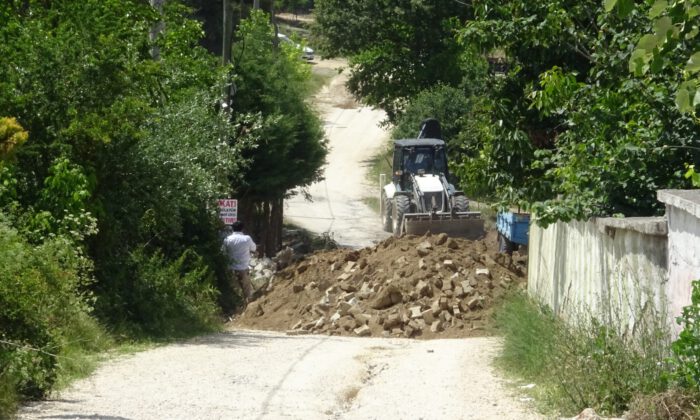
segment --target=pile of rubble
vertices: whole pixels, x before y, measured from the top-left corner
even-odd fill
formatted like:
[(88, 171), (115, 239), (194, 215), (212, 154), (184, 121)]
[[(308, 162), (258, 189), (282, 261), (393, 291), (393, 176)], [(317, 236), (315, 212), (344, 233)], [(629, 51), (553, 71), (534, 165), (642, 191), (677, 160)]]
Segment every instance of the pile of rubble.
[(476, 242), (429, 234), (422, 237), (409, 236), (387, 239), (374, 247), (357, 250), (343, 249), (316, 253), (277, 272), (266, 284), (263, 295), (249, 305), (235, 321), (236, 326), (244, 328), (279, 330), (294, 334), (307, 333), (362, 336), (443, 337), (457, 337), (484, 335), (494, 305), (508, 290), (525, 286), (527, 258), (516, 253), (512, 256), (498, 253), (494, 237)]

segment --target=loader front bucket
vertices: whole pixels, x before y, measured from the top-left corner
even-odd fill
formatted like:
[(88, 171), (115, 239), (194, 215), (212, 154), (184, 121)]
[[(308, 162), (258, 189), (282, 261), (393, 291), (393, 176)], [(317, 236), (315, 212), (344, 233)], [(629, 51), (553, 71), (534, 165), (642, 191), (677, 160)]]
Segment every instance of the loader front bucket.
[(459, 237), (471, 240), (475, 240), (484, 236), (484, 222), (479, 212), (460, 212), (455, 214), (447, 213), (408, 213), (404, 215), (403, 228), (404, 233), (421, 236), (429, 231), (433, 234), (445, 233), (449, 236), (454, 237)]

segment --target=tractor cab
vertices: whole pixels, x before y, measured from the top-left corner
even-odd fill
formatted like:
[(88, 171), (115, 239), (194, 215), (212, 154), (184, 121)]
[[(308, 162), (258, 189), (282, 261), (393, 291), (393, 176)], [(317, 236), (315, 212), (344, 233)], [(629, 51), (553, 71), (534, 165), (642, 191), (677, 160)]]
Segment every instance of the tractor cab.
[(411, 175), (442, 175), (448, 178), (448, 168), (444, 141), (436, 139), (408, 139), (394, 141), (393, 182), (399, 185), (401, 190), (407, 190), (411, 189)]

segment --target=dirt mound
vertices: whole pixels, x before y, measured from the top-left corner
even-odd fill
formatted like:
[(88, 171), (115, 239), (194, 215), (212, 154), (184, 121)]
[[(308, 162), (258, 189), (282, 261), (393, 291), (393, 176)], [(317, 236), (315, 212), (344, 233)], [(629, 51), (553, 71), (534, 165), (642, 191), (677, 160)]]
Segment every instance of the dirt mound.
[(410, 236), (388, 239), (373, 247), (360, 250), (341, 249), (316, 253), (276, 274), (263, 296), (251, 304), (233, 323), (236, 327), (285, 331), (291, 334), (308, 333), (361, 336), (396, 336), (421, 338), (458, 337), (485, 335), (494, 305), (509, 289), (525, 286), (527, 257), (516, 254), (512, 257), (498, 253), (493, 234), (480, 242), (449, 238), (445, 235), (427, 235), (422, 237)]

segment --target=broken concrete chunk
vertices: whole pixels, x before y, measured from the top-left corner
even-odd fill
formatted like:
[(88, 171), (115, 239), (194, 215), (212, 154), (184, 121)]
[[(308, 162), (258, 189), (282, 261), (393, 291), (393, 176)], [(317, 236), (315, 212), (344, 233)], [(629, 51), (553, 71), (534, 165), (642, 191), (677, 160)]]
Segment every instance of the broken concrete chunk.
[(304, 285), (300, 284), (293, 284), (292, 289), (293, 293), (298, 293), (304, 290)]
[(490, 273), (489, 269), (485, 268), (477, 268), (476, 271), (476, 275), (479, 276), (479, 275), (483, 275), (490, 278)]
[(423, 311), (422, 314), (421, 314), (424, 321), (429, 324), (432, 324), (435, 320), (433, 313), (434, 312), (430, 309)]
[(431, 310), (434, 316), (437, 316), (441, 309), (440, 308), (439, 299), (437, 299), (433, 301), (431, 305)]
[(427, 266), (424, 259), (422, 258), (420, 258), (418, 264), (419, 269), (424, 270), (428, 267)]
[(338, 312), (342, 315), (346, 315), (352, 306), (352, 305), (345, 301), (340, 301), (337, 306), (338, 310)]
[(436, 333), (442, 330), (441, 325), (441, 321), (437, 320), (435, 320), (435, 321), (431, 323), (431, 327), (430, 328), (431, 332)]
[(449, 260), (449, 259), (443, 261), (443, 265), (448, 268), (454, 271), (456, 271), (457, 268), (453, 260)]
[(378, 295), (376, 299), (370, 305), (372, 309), (384, 309), (402, 301), (402, 295), (398, 288), (395, 285), (391, 284), (381, 290)]
[(437, 245), (441, 245), (447, 242), (448, 239), (448, 235), (445, 233), (439, 233), (433, 240), (434, 244)]
[(410, 318), (413, 319), (419, 318), (423, 315), (420, 314), (422, 313), (421, 308), (420, 306), (414, 306), (409, 309), (410, 311)]
[(372, 316), (368, 314), (360, 313), (358, 314), (353, 314), (353, 317), (361, 324), (367, 324), (371, 320)]
[(425, 241), (420, 244), (416, 247), (416, 251), (419, 256), (423, 257), (429, 254), (432, 248), (432, 246), (429, 242)]
[(480, 306), (481, 302), (481, 298), (478, 296), (472, 298), (467, 301), (467, 306), (472, 310)]
[(388, 330), (397, 326), (399, 326), (402, 324), (401, 317), (397, 314), (392, 314), (388, 316), (384, 322), (383, 327)]
[(354, 333), (360, 337), (367, 336), (371, 335), (371, 331), (369, 327), (366, 325), (361, 326), (361, 327), (354, 329)]
[(342, 316), (338, 311), (331, 316), (330, 321), (331, 323), (335, 324)]
[(442, 290), (446, 292), (447, 291), (452, 290), (452, 282), (449, 280), (445, 280), (444, 282), (443, 280)]
[(422, 280), (421, 279), (416, 286), (416, 291), (418, 292), (419, 296), (429, 296), (430, 292), (430, 285), (426, 282)]
[(351, 278), (352, 274), (348, 273), (343, 273), (337, 277), (337, 280), (341, 281), (345, 281)]
[(344, 270), (346, 273), (350, 273), (355, 266), (356, 264), (356, 262), (352, 261), (348, 261), (346, 265)]
[(338, 326), (342, 329), (346, 331), (349, 331), (359, 326), (357, 321), (353, 318), (348, 316), (343, 316), (338, 322)]
[(326, 318), (322, 317), (315, 322), (314, 327), (316, 329), (321, 328), (325, 323), (325, 319)]
[(355, 285), (347, 281), (341, 281), (339, 284), (339, 288), (345, 292), (355, 292), (357, 289)]

